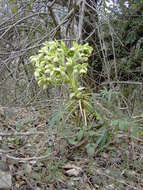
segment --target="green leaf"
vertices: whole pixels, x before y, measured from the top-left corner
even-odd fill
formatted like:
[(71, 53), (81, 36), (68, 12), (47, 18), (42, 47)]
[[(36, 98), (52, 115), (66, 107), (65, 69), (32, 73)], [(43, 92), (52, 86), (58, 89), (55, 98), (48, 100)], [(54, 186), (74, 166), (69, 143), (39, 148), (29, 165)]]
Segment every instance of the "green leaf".
[(77, 143), (77, 141), (75, 139), (71, 138), (68, 140), (69, 144), (74, 145), (78, 144)]
[(119, 123), (119, 129), (123, 131), (126, 131), (128, 128), (130, 124), (128, 120), (124, 119), (126, 120), (120, 120)]
[(78, 136), (77, 137), (79, 143), (83, 138), (84, 136), (84, 130), (83, 129), (78, 132)]
[(138, 136), (137, 135), (137, 127), (135, 123), (133, 123), (131, 129), (131, 135), (134, 137)]
[(41, 174), (40, 174), (37, 172), (33, 172), (32, 174), (32, 178), (37, 181), (41, 181)]
[(97, 111), (95, 111), (96, 119), (100, 121), (101, 120), (102, 120), (101, 116), (100, 115)]
[(59, 124), (61, 119), (62, 119), (64, 113), (59, 110), (59, 111), (53, 113), (51, 118), (49, 122), (49, 124), (52, 128), (56, 123), (58, 125)]
[(88, 156), (93, 157), (95, 152), (95, 144), (93, 143), (89, 144), (87, 144), (86, 149)]
[(109, 134), (106, 129), (104, 129), (103, 134), (99, 137), (98, 138), (97, 142), (96, 140), (95, 148), (97, 148), (97, 147), (101, 150), (102, 150), (105, 144), (106, 143), (109, 136)]
[(103, 150), (104, 146), (106, 143), (109, 137), (109, 133), (106, 129), (103, 134), (102, 139), (99, 145), (100, 149), (100, 151)]
[(119, 126), (119, 120), (112, 120), (111, 123), (112, 126)]
[(97, 134), (98, 133), (92, 130), (91, 129), (88, 133), (89, 136), (92, 137), (96, 136)]

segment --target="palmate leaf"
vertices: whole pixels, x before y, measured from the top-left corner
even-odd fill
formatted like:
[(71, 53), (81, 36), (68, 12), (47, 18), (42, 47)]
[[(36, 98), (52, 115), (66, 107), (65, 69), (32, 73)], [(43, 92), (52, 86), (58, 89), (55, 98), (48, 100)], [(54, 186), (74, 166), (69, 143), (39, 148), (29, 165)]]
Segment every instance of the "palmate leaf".
[(118, 128), (122, 131), (127, 131), (130, 126), (130, 122), (128, 118), (122, 118), (124, 119), (120, 119), (112, 120), (111, 122), (111, 126), (116, 127), (120, 127)]

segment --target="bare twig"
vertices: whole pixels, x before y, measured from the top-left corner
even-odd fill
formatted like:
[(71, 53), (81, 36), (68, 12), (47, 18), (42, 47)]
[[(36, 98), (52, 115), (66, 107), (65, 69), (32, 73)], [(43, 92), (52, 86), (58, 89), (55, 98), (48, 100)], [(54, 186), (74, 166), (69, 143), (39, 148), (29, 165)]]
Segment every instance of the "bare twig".
[(14, 133), (10, 132), (6, 133), (0, 132), (0, 136), (3, 137), (16, 136), (25, 136), (38, 135), (44, 135), (49, 132), (44, 132), (38, 131), (40, 132), (36, 131), (38, 132), (12, 132)]
[(37, 157), (39, 156), (36, 157), (36, 156), (25, 158), (21, 158), (12, 156), (8, 154), (5, 155), (6, 158), (16, 161), (21, 162), (37, 161), (48, 159), (52, 154), (53, 153), (42, 156)]
[(78, 41), (81, 42), (82, 42), (82, 37), (83, 23), (85, 8), (85, 0), (82, 0), (81, 4), (82, 3), (80, 10), (82, 10), (79, 12), (81, 12), (79, 17), (79, 21), (78, 32)]
[(100, 85), (105, 85), (110, 83), (111, 84), (123, 84), (136, 85), (143, 85), (143, 83), (142, 82), (130, 81), (108, 81), (104, 82)]

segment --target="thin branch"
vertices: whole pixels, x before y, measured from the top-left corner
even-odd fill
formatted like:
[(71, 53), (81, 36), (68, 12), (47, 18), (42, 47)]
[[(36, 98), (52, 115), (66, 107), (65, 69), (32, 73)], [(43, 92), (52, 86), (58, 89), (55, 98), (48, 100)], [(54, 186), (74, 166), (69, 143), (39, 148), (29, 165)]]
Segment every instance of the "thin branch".
[[(43, 13), (37, 12), (39, 13), (35, 13), (31, 15), (29, 15), (19, 20), (13, 24), (0, 36), (0, 40), (14, 27), (24, 21), (30, 18), (41, 15), (46, 14), (47, 16), (47, 13)], [(55, 1), (56, 0), (51, 1), (53, 2), (48, 3), (47, 7), (48, 5), (48, 8), (50, 8), (54, 5)]]
[(105, 85), (110, 83), (111, 84), (124, 84), (137, 85), (143, 85), (143, 83), (142, 82), (130, 81), (108, 81), (104, 82), (100, 85)]
[[(51, 7), (48, 7), (50, 14), (50, 15), (53, 20), (55, 27), (57, 27), (59, 25), (58, 20), (56, 15)], [(62, 38), (60, 30), (60, 26), (58, 31), (57, 29), (57, 33), (60, 39)]]
[(81, 42), (82, 42), (82, 36), (83, 24), (85, 9), (85, 0), (82, 0), (82, 5), (80, 9), (81, 9), (81, 13), (79, 17), (80, 19), (79, 20), (78, 33), (78, 41)]
[(47, 14), (45, 13), (41, 13), (37, 12), (39, 13), (35, 13), (31, 15), (29, 15), (19, 20), (13, 24), (0, 36), (0, 40), (14, 27), (24, 21), (30, 18), (37, 16), (39, 16), (39, 14)]
[(0, 132), (0, 136), (3, 137), (16, 136), (25, 136), (38, 135), (44, 135), (49, 132), (43, 132), (39, 131), (41, 132), (16, 132), (12, 133), (14, 132), (7, 132), (9, 133), (4, 132), (6, 133)]
[(16, 161), (21, 162), (35, 161), (38, 161), (48, 159), (52, 154), (53, 153), (42, 156), (36, 157), (36, 156), (25, 158), (21, 158), (12, 156), (8, 154), (5, 155), (6, 158)]

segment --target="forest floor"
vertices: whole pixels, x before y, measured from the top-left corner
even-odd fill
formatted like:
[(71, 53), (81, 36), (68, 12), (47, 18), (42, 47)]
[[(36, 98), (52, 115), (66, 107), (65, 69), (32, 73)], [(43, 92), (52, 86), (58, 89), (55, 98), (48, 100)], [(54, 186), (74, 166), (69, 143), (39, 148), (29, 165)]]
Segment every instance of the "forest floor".
[[(0, 154), (1, 162), (5, 162), (8, 166), (10, 174), (12, 177), (12, 190), (49, 190), (47, 189), (56, 190), (123, 190), (143, 190), (143, 138), (128, 138), (128, 134), (122, 133), (118, 134), (110, 144), (109, 146), (106, 146), (102, 152), (96, 152), (94, 157), (89, 157), (85, 151), (84, 144), (74, 149), (72, 149), (63, 135), (61, 131), (57, 132), (60, 126), (49, 127), (50, 107), (48, 109), (43, 103), (43, 107), (34, 106), (30, 106), (26, 108), (6, 108), (6, 117), (0, 120)], [(71, 129), (69, 128), (64, 129), (67, 137), (74, 135)]]

